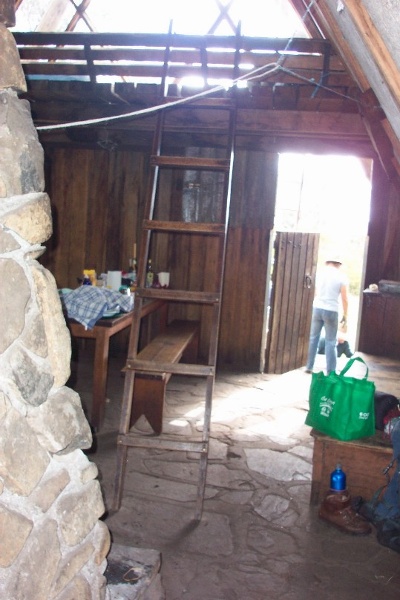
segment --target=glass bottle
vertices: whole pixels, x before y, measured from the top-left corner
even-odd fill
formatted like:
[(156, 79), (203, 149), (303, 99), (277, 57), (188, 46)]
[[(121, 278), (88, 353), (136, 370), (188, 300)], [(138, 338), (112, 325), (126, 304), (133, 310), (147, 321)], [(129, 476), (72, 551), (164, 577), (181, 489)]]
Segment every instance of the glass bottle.
[(341, 463), (338, 463), (335, 468), (335, 470), (331, 473), (330, 478), (330, 486), (331, 490), (336, 491), (346, 491), (346, 475), (342, 469)]
[(131, 293), (135, 292), (137, 287), (137, 269), (136, 260), (137, 259), (133, 258), (131, 263), (130, 274), (129, 272), (129, 277), (131, 281), (130, 286)]
[(200, 190), (200, 183), (190, 181), (186, 182), (183, 188), (182, 199), (182, 217), (183, 221), (188, 222), (198, 222), (199, 212), (200, 207), (199, 205), (201, 188)]
[(151, 259), (148, 259), (148, 262), (146, 276), (146, 282), (145, 287), (149, 288), (153, 286), (154, 276), (153, 270), (152, 267), (152, 263)]
[(136, 258), (133, 258), (131, 262), (130, 269), (130, 278), (132, 282), (136, 282), (137, 276), (137, 269)]

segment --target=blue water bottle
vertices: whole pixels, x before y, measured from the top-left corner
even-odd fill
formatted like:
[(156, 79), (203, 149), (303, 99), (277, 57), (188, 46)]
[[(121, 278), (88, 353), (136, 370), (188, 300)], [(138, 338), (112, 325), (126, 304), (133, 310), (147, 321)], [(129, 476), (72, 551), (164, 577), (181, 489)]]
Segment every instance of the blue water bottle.
[(335, 470), (331, 473), (330, 480), (330, 486), (331, 490), (336, 491), (346, 491), (346, 475), (342, 469), (341, 463), (337, 463)]

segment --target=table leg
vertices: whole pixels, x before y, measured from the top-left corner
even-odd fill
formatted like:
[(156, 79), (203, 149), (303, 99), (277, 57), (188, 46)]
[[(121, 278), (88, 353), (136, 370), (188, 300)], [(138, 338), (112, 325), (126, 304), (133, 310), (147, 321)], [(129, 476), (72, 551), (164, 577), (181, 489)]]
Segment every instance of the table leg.
[(107, 379), (108, 369), (109, 339), (110, 336), (108, 328), (99, 328), (96, 334), (95, 345), (94, 371), (93, 374), (93, 391), (91, 417), (91, 424), (95, 430), (99, 430), (102, 426), (104, 417), (106, 398)]

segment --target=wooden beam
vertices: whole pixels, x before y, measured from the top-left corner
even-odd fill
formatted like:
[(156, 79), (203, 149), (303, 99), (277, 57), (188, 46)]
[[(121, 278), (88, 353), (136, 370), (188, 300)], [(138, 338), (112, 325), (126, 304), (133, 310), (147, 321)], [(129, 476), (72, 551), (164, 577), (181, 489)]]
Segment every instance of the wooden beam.
[[(330, 39), (342, 56), (353, 76), (358, 83), (361, 91), (365, 92), (372, 88), (377, 96), (396, 135), (400, 139), (399, 113), (400, 109), (400, 81), (399, 72), (374, 25), (365, 9), (366, 2), (361, 2), (357, 0), (343, 0), (341, 9), (336, 0), (319, 0), (315, 5), (315, 9), (328, 22), (331, 29)], [(391, 11), (395, 20), (395, 12)], [(390, 12), (389, 8), (386, 13)]]
[(215, 33), (218, 27), (223, 20), (226, 20), (233, 31), (235, 31), (236, 27), (231, 18), (229, 14), (229, 9), (235, 0), (229, 0), (229, 2), (224, 6), (219, 0), (215, 0), (216, 3), (220, 11), (220, 13), (208, 33), (211, 34)]
[(394, 166), (398, 174), (400, 175), (400, 142), (392, 128), (389, 122), (385, 119), (382, 123), (382, 127), (383, 127), (391, 143), (393, 148), (394, 160)]
[(322, 23), (329, 39), (344, 62), (353, 78), (362, 91), (366, 91), (370, 86), (367, 78), (364, 72), (355, 56), (348, 42), (344, 37), (336, 20), (331, 13), (330, 7), (325, 0), (319, 0), (319, 2), (313, 4), (311, 9), (315, 15), (317, 20)]
[[(247, 146), (264, 146), (263, 140), (267, 139), (275, 145), (281, 143), (278, 141), (299, 139), (305, 143), (320, 141), (324, 143), (341, 144), (345, 147), (356, 146), (367, 148), (367, 156), (373, 155), (373, 153), (364, 124), (360, 116), (356, 114), (318, 113), (294, 111), (260, 110), (246, 110), (238, 109), (237, 135)], [(183, 110), (181, 115), (166, 124), (165, 131), (165, 142), (170, 147), (182, 145), (205, 146), (210, 144), (214, 146), (223, 145), (223, 127), (215, 118), (207, 120), (198, 112), (192, 112), (192, 122)], [(108, 126), (109, 133), (118, 146), (150, 145), (151, 136), (154, 130), (155, 118), (116, 121)], [(40, 132), (41, 140), (63, 143), (73, 142), (91, 146), (97, 144), (99, 128), (80, 127), (71, 129)], [(86, 111), (80, 116), (91, 117)]]
[(400, 109), (400, 82), (399, 69), (388, 50), (378, 31), (374, 25), (368, 13), (360, 0), (344, 0), (344, 4), (360, 34), (366, 47), (371, 55), (389, 89), (396, 100), (398, 108)]
[[(60, 46), (65, 45), (72, 46), (85, 44), (89, 37), (91, 45), (102, 46), (155, 47), (164, 49), (169, 43), (175, 48), (216, 48), (230, 50), (235, 50), (237, 46), (237, 36), (201, 35), (162, 34), (120, 33), (47, 32), (37, 31), (35, 32), (13, 32), (18, 45), (41, 45), (45, 46), (52, 45)], [(244, 51), (259, 50), (283, 52), (289, 49), (291, 53), (296, 51), (309, 54), (316, 53), (324, 54), (325, 49), (330, 41), (324, 40), (301, 38), (291, 38), (290, 43), (290, 48), (288, 48), (288, 39), (280, 38), (269, 38), (240, 36), (240, 48)]]
[[(281, 107), (269, 108), (242, 105), (238, 107), (237, 124), (238, 133), (259, 135), (265, 132), (286, 135), (300, 132), (308, 136), (316, 135), (366, 138), (366, 132), (360, 115), (356, 112), (348, 112), (340, 111), (340, 104), (335, 112), (319, 111), (282, 110)], [(35, 126), (66, 123), (73, 121), (83, 121), (110, 117), (120, 115), (121, 119), (109, 123), (113, 130), (150, 131), (154, 129), (155, 113), (139, 117), (123, 117), (123, 115), (133, 113), (138, 107), (121, 104), (107, 104), (100, 99), (92, 100), (88, 96), (80, 102), (77, 98), (66, 103), (65, 98), (53, 96), (50, 102), (41, 102), (37, 101), (32, 104), (32, 114)], [(226, 123), (219, 112), (182, 105), (178, 108), (168, 112), (166, 123), (166, 131), (177, 132), (184, 132), (209, 135), (211, 133), (220, 134), (226, 131)], [(311, 99), (314, 106), (317, 100)]]
[[(90, 45), (93, 59), (102, 62), (114, 61), (157, 63), (164, 62), (165, 48), (132, 48), (101, 46), (91, 43), (90, 36), (85, 44), (72, 46), (59, 46), (19, 45), (20, 56), (24, 63), (39, 61), (67, 61), (71, 63), (85, 60), (83, 47)], [(194, 63), (202, 63), (202, 68), (207, 69), (209, 65), (233, 65), (234, 61), (231, 52), (224, 53), (212, 48), (203, 47), (199, 49), (191, 48), (184, 49), (170, 48), (168, 64), (179, 63), (190, 65)], [(324, 54), (319, 53), (295, 54), (287, 53), (285, 57), (285, 67), (289, 69), (311, 69), (322, 70), (324, 61)], [(254, 67), (259, 67), (276, 62), (283, 54), (277, 51), (253, 52), (249, 50), (242, 50), (240, 54), (239, 64), (244, 68), (246, 64), (253, 67), (246, 66), (248, 71)], [(349, 78), (347, 70), (339, 56), (335, 55), (330, 57), (329, 69), (332, 74), (342, 73)]]
[(309, 9), (309, 1), (305, 0), (288, 0), (298, 14), (303, 23), (304, 26), (312, 38), (323, 37), (323, 32), (320, 27), (311, 11)]
[(75, 14), (69, 23), (66, 29), (69, 32), (74, 30), (76, 26), (80, 19), (81, 19), (85, 22), (87, 26), (90, 31), (94, 31), (94, 28), (90, 22), (88, 17), (85, 12), (86, 8), (90, 5), (91, 0), (82, 0), (79, 6), (73, 1), (75, 0), (70, 0), (76, 9), (76, 13)]
[(373, 90), (370, 89), (362, 95), (360, 101), (360, 113), (364, 121), (365, 125), (383, 168), (390, 180), (396, 182), (400, 190), (400, 180), (398, 176), (398, 169), (395, 165), (396, 161), (394, 154), (393, 146), (385, 130), (383, 123), (387, 119), (383, 110), (382, 110)]
[(59, 28), (61, 20), (65, 12), (69, 5), (69, 0), (53, 0), (49, 5), (37, 28), (37, 31), (57, 31)]

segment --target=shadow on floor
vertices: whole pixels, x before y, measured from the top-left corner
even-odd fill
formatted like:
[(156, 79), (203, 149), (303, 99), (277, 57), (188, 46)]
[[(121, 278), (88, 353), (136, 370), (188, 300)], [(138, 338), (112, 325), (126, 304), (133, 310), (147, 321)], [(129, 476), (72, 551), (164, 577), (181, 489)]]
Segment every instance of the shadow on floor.
[[(337, 531), (318, 519), (317, 510), (309, 505), (313, 445), (310, 430), (304, 423), (307, 408), (310, 377), (300, 369), (280, 376), (243, 373), (219, 373), (215, 387), (207, 483), (201, 523), (193, 522), (199, 465), (196, 456), (179, 452), (132, 448), (128, 453), (127, 473), (121, 509), (105, 518), (115, 543), (157, 550), (162, 553), (161, 576), (168, 600), (306, 600), (310, 598), (352, 600), (356, 597), (373, 600), (382, 595), (386, 600), (399, 599), (400, 563), (398, 554), (378, 544), (374, 533), (366, 537), (353, 537)], [(124, 378), (120, 374), (124, 357), (110, 359), (105, 426), (96, 436), (96, 444), (89, 458), (97, 464), (106, 506), (111, 507), (116, 461), (116, 442)], [(196, 379), (173, 377), (168, 386), (163, 430), (181, 436), (197, 436), (201, 433), (202, 415), (202, 383)], [(364, 356), (377, 389), (399, 396), (399, 361)], [(83, 404), (90, 415), (91, 359), (89, 355), (76, 365), (76, 390), (80, 393)], [(138, 422), (137, 430), (142, 435), (151, 434), (146, 422)]]

